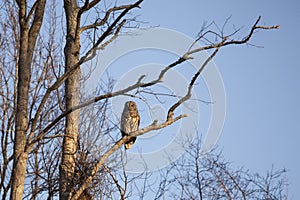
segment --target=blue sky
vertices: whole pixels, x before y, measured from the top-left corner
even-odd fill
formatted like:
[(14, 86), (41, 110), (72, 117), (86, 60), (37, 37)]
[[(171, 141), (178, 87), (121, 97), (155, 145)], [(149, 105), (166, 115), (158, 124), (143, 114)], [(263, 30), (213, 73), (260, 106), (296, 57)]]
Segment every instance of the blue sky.
[(255, 45), (264, 46), (264, 48), (259, 48), (244, 46), (225, 47), (214, 60), (220, 71), (225, 85), (227, 100), (227, 110), (224, 128), (218, 143), (219, 148), (223, 150), (224, 156), (236, 166), (243, 166), (254, 172), (264, 173), (273, 166), (277, 169), (284, 168), (288, 170), (287, 177), (290, 184), (289, 193), (289, 199), (300, 199), (298, 192), (300, 176), (299, 144), (300, 140), (300, 97), (299, 60), (300, 30), (299, 26), (300, 12), (300, 3), (295, 0), (279, 1), (266, 0), (242, 1), (233, 0), (229, 1), (201, 1), (197, 0), (177, 1), (166, 0), (162, 1), (156, 0), (149, 0), (142, 3), (141, 15), (140, 19), (154, 25), (179, 31), (191, 37), (195, 37), (204, 22), (210, 22), (214, 20), (218, 24), (222, 25), (227, 17), (232, 16), (228, 26), (232, 24), (237, 27), (244, 26), (245, 31), (254, 23), (258, 16), (262, 16), (261, 25), (281, 25), (280, 30), (261, 31), (256, 34), (250, 42)]

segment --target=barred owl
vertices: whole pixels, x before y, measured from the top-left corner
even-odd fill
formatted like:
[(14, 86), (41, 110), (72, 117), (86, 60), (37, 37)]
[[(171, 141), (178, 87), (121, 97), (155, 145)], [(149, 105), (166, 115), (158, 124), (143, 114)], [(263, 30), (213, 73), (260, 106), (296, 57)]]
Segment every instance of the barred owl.
[[(130, 133), (138, 130), (140, 122), (140, 117), (138, 113), (138, 109), (136, 103), (133, 101), (127, 101), (125, 104), (121, 119), (121, 129), (122, 137), (126, 136), (124, 135), (129, 135)], [(126, 150), (131, 148), (133, 145), (136, 139), (136, 137), (134, 137), (124, 144)]]

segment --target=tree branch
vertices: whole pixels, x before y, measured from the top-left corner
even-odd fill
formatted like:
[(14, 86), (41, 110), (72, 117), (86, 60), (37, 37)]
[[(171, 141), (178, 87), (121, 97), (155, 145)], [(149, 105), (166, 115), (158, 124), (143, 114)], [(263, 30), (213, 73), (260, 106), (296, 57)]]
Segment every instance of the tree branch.
[[(34, 18), (31, 25), (30, 30), (29, 28), (28, 43), (29, 49), (33, 49), (34, 45), (35, 47), (35, 42), (40, 29), (42, 24), (44, 13), (45, 6), (46, 4), (46, 0), (38, 0), (34, 6), (35, 7), (37, 7), (34, 10)], [(29, 18), (30, 16), (27, 17)], [(26, 19), (28, 20), (30, 19)]]
[[(103, 166), (106, 161), (111, 154), (121, 147), (121, 145), (128, 141), (133, 137), (136, 137), (150, 131), (155, 130), (161, 129), (165, 127), (170, 125), (180, 119), (188, 116), (183, 114), (173, 118), (174, 112), (176, 108), (191, 97), (191, 92), (194, 84), (197, 79), (205, 67), (212, 59), (217, 53), (221, 47), (232, 44), (240, 44), (247, 43), (252, 36), (255, 29), (258, 29), (257, 25), (260, 19), (260, 16), (253, 26), (250, 32), (244, 39), (240, 40), (234, 40), (227, 42), (228, 37), (224, 37), (222, 41), (219, 43), (189, 51), (181, 57), (176, 61), (168, 66), (163, 70), (162, 70), (157, 79), (147, 83), (143, 83), (141, 82), (144, 77), (144, 75), (140, 77), (137, 83), (125, 89), (112, 93), (106, 95), (106, 98), (108, 98), (122, 94), (124, 94), (129, 91), (138, 87), (148, 87), (162, 81), (165, 73), (170, 69), (187, 60), (192, 58), (189, 56), (200, 51), (208, 49), (215, 48), (215, 51), (206, 60), (199, 69), (194, 75), (189, 85), (187, 94), (172, 106), (169, 109), (167, 118), (165, 122), (161, 124), (157, 124), (156, 120), (150, 125), (137, 131), (130, 133), (129, 136), (125, 136), (116, 143), (110, 149), (105, 152), (97, 164), (94, 168), (91, 175), (86, 179), (82, 185), (71, 199), (74, 200), (78, 199), (81, 193), (86, 189), (101, 166)], [(100, 96), (93, 101), (99, 100), (105, 96)], [(274, 26), (272, 27), (278, 28), (278, 26)]]
[[(66, 116), (72, 112), (104, 99), (126, 94), (127, 92), (131, 91), (140, 87), (148, 87), (156, 84), (162, 82), (164, 76), (167, 71), (181, 63), (185, 61), (186, 59), (185, 57), (181, 57), (176, 61), (171, 64), (164, 69), (162, 70), (157, 79), (151, 81), (146, 83), (141, 82), (145, 76), (146, 75), (141, 76), (136, 83), (124, 89), (117, 91), (101, 95), (90, 99), (84, 102), (65, 111), (61, 114), (55, 119), (39, 133), (38, 133), (37, 137), (28, 144), (26, 149), (30, 150), (35, 143), (42, 139), (49, 130), (57, 123)], [(36, 115), (38, 118), (37, 114)]]
[[(247, 36), (246, 36), (241, 40), (231, 40), (229, 41), (224, 43), (223, 41), (221, 42), (206, 46), (202, 47), (192, 50), (188, 51), (187, 55), (188, 54), (190, 55), (195, 53), (198, 52), (211, 49), (217, 48), (230, 45), (237, 44), (244, 44), (248, 42), (253, 35), (255, 30), (260, 29), (279, 29), (280, 27), (279, 25), (271, 26), (257, 26), (261, 18), (261, 16), (260, 15), (252, 27), (250, 31)], [(222, 40), (225, 38), (229, 38), (230, 35), (223, 37)], [(202, 37), (204, 35), (202, 35), (198, 37)]]
[(129, 5), (124, 5), (116, 7), (111, 8), (106, 11), (104, 18), (102, 20), (98, 22), (96, 22), (92, 24), (84, 26), (81, 28), (80, 28), (79, 32), (81, 33), (86, 30), (98, 27), (98, 26), (102, 26), (108, 21), (109, 17), (111, 14), (111, 13), (115, 11), (127, 9), (132, 7), (133, 5), (131, 4)]
[(94, 0), (91, 2), (88, 1), (90, 0), (85, 0), (85, 4), (81, 7), (79, 13), (84, 13), (84, 12), (89, 10), (101, 1), (102, 0)]
[(86, 189), (93, 179), (95, 175), (104, 164), (111, 154), (112, 154), (118, 149), (126, 142), (130, 140), (132, 137), (136, 137), (153, 130), (158, 130), (170, 125), (175, 122), (182, 118), (187, 117), (187, 115), (181, 115), (173, 119), (167, 121), (161, 124), (157, 124), (157, 121), (155, 121), (150, 125), (137, 131), (130, 133), (130, 135), (125, 136), (113, 145), (110, 149), (106, 151), (93, 169), (91, 175), (87, 177), (81, 186), (72, 197), (71, 200), (77, 200), (85, 189)]
[(35, 11), (37, 7), (37, 5), (38, 5), (40, 0), (36, 0), (38, 1), (35, 1), (28, 14), (26, 18), (25, 24), (26, 22), (27, 26), (29, 22), (31, 17)]
[[(79, 61), (60, 77), (57, 80), (50, 88), (48, 88), (45, 94), (42, 99), (40, 104), (33, 119), (34, 122), (37, 121), (40, 114), (52, 91), (56, 90), (59, 86), (61, 86), (68, 77), (73, 74), (76, 69), (88, 59), (92, 59), (89, 57), (96, 49), (105, 39), (110, 34), (113, 29), (122, 18), (132, 9), (136, 7), (139, 7), (140, 3), (144, 0), (140, 0), (133, 4), (132, 4), (125, 9), (107, 29), (99, 38), (96, 43), (93, 46)], [(43, 138), (44, 134), (45, 133), (41, 134), (38, 134), (37, 139), (36, 137), (33, 141), (29, 141), (27, 146), (26, 147), (26, 152), (30, 151), (34, 143), (35, 142)], [(36, 123), (32, 123), (31, 129), (30, 138), (34, 135), (35, 127)], [(70, 113), (68, 110), (67, 112), (63, 112), (68, 114)], [(58, 120), (53, 120), (57, 123), (60, 119)], [(49, 127), (48, 125), (46, 128)]]
[(119, 183), (117, 179), (113, 174), (109, 167), (108, 168), (105, 164), (104, 167), (106, 171), (107, 171), (113, 180), (117, 187), (119, 191), (121, 197), (120, 198), (121, 200), (125, 200), (125, 190)]
[[(183, 97), (171, 107), (168, 111), (167, 119), (172, 118), (174, 114), (175, 109), (181, 105), (183, 103), (189, 99), (192, 95), (192, 90), (196, 80), (197, 80), (199, 76), (203, 70), (207, 65), (213, 58), (217, 53), (219, 51), (220, 47), (217, 47), (214, 52), (209, 56), (199, 69), (194, 75), (192, 79), (191, 80), (190, 85), (189, 83), (187, 94)], [(223, 43), (227, 40), (225, 39), (221, 42)]]
[[(206, 60), (198, 71), (194, 76), (190, 83), (189, 87), (188, 92), (185, 97), (182, 98), (170, 108), (168, 112), (167, 121), (173, 117), (174, 110), (185, 101), (190, 98), (191, 94), (190, 94), (194, 83), (204, 68), (208, 63), (216, 54), (220, 48), (227, 45), (236, 44), (240, 44), (247, 43), (252, 36), (255, 29), (260, 29), (262, 26), (257, 26), (260, 19), (260, 16), (256, 21), (251, 30), (249, 34), (242, 40), (231, 40), (230, 42), (226, 42), (228, 39), (228, 37), (223, 38), (221, 42), (216, 44), (198, 48), (193, 50), (190, 50), (181, 57), (176, 61), (172, 63), (162, 70), (157, 79), (151, 81), (143, 84), (142, 79), (146, 76), (144, 75), (141, 76), (136, 83), (124, 89), (110, 93), (104, 94), (91, 99), (65, 111), (54, 120), (38, 134), (38, 136), (32, 141), (29, 143), (28, 147), (32, 146), (34, 143), (42, 139), (49, 130), (64, 117), (72, 112), (104, 99), (126, 94), (127, 92), (131, 91), (140, 87), (149, 87), (158, 83), (162, 82), (164, 75), (171, 69), (187, 60), (192, 59), (191, 55), (200, 51), (216, 48), (213, 54)], [(81, 64), (85, 61), (92, 51), (99, 45), (101, 38), (99, 38), (98, 42), (94, 46), (80, 61), (67, 72), (59, 78), (59, 80), (48, 89), (49, 95), (52, 90), (57, 88), (71, 73), (73, 69), (75, 70)], [(279, 26), (263, 26), (265, 30), (266, 29), (279, 28)], [(142, 0), (141, 0), (132, 5), (133, 6), (137, 7)]]

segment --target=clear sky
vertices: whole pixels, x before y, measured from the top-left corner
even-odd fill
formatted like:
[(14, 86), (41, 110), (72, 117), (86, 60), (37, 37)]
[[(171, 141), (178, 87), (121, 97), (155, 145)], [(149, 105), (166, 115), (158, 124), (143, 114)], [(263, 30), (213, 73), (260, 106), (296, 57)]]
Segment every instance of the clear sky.
[(222, 134), (218, 142), (219, 148), (223, 150), (225, 158), (232, 162), (234, 166), (243, 166), (254, 172), (264, 173), (273, 166), (277, 169), (285, 168), (288, 170), (287, 177), (290, 185), (289, 190), (289, 199), (300, 199), (299, 189), (300, 171), (299, 147), (300, 139), (300, 68), (299, 56), (300, 36), (300, 3), (295, 0), (280, 0), (276, 1), (266, 0), (240, 1), (242, 0), (213, 1), (188, 0), (184, 1), (164, 0), (146, 0), (142, 5), (140, 19), (154, 25), (179, 31), (194, 38), (204, 22), (209, 22), (213, 20), (221, 26), (230, 15), (229, 27), (232, 23), (237, 27), (244, 26), (245, 30), (254, 23), (258, 16), (262, 16), (261, 25), (281, 25), (280, 30), (262, 31), (253, 36), (252, 44), (263, 46), (265, 48), (259, 48), (243, 46), (225, 47), (214, 60), (220, 71), (226, 88), (227, 104), (226, 120)]

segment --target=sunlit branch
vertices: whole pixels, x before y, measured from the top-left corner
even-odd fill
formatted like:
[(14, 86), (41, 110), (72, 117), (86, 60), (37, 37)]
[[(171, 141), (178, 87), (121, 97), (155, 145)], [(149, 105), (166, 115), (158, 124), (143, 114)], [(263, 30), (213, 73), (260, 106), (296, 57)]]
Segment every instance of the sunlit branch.
[[(36, 125), (40, 114), (51, 93), (63, 84), (68, 77), (73, 74), (78, 67), (85, 62), (86, 62), (86, 60), (91, 58), (90, 55), (94, 53), (96, 48), (98, 48), (100, 44), (104, 41), (106, 37), (110, 35), (112, 30), (116, 27), (120, 20), (132, 9), (136, 7), (139, 7), (140, 3), (144, 0), (140, 0), (133, 4), (132, 4), (122, 11), (119, 15), (107, 29), (99, 38), (97, 41), (89, 51), (73, 66), (59, 78), (57, 80), (50, 88), (48, 88), (45, 94), (42, 99), (40, 104), (32, 121), (31, 130), (30, 135), (29, 133), (29, 138), (32, 138), (34, 134)], [(31, 149), (33, 144), (37, 141), (43, 138), (44, 134), (38, 134), (37, 139), (36, 137), (33, 141), (29, 141), (29, 143), (26, 147), (26, 152), (29, 152)], [(59, 120), (55, 120), (57, 124), (60, 119)], [(67, 112), (68, 114), (71, 112)]]

